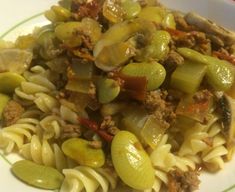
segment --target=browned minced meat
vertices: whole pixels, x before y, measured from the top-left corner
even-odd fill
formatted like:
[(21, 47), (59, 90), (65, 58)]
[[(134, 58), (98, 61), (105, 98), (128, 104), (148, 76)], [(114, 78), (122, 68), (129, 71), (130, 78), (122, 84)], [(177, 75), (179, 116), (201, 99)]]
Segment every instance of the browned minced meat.
[(173, 41), (176, 47), (186, 47), (194, 49), (204, 54), (211, 54), (211, 41), (206, 37), (205, 33), (198, 31), (193, 31), (180, 35), (176, 36), (172, 36)]
[(166, 59), (164, 62), (168, 65), (172, 66), (176, 66), (180, 65), (184, 63), (184, 59), (180, 54), (173, 50), (171, 50)]
[(119, 132), (117, 131), (120, 131), (116, 126), (114, 121), (113, 121), (111, 116), (108, 116), (104, 117), (104, 118), (101, 124), (100, 129), (106, 130), (109, 134), (114, 135), (115, 135)]
[(102, 8), (101, 1), (97, 0), (94, 0), (90, 2), (82, 1), (72, 1), (71, 9), (74, 14), (73, 17), (76, 19), (87, 17), (90, 17), (94, 19), (98, 19), (99, 13), (101, 12)]
[(199, 172), (197, 170), (193, 171), (182, 172), (181, 170), (177, 169), (176, 170), (170, 171), (168, 174), (168, 191), (171, 192), (192, 192), (198, 189), (199, 187), (200, 181), (198, 177), (199, 176)]
[(61, 135), (61, 139), (63, 139), (61, 140), (66, 139), (80, 137), (82, 133), (81, 128), (79, 125), (69, 124), (65, 124), (67, 125), (63, 126), (63, 131)]
[(20, 104), (13, 100), (11, 100), (11, 102), (10, 100), (4, 109), (3, 112), (4, 125), (7, 126), (11, 125), (15, 123), (16, 123), (17, 120), (20, 119), (21, 116), (24, 111), (24, 109)]
[(212, 94), (209, 90), (205, 89), (207, 90), (204, 90), (196, 92), (194, 96), (193, 95), (193, 99), (196, 100), (194, 101), (199, 103), (204, 102), (210, 100), (212, 96)]
[(155, 117), (159, 122), (163, 128), (169, 128), (171, 123), (175, 120), (176, 116), (175, 112), (175, 107), (172, 102), (167, 102), (166, 99), (168, 93), (165, 91), (161, 91), (157, 90), (159, 91), (151, 91), (148, 93), (147, 94), (146, 99), (144, 104), (146, 109), (152, 114), (155, 116)]

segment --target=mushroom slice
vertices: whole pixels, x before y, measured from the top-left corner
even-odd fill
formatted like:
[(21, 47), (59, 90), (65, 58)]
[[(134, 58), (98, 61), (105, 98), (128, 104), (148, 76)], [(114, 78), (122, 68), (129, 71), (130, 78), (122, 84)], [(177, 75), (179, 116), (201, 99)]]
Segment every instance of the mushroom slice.
[(222, 132), (224, 134), (227, 141), (227, 146), (229, 149), (234, 147), (235, 143), (235, 99), (234, 99), (227, 95), (223, 95), (219, 100), (219, 107), (221, 114)]
[(231, 45), (235, 43), (235, 33), (226, 29), (203, 17), (195, 13), (191, 12), (190, 12), (185, 15), (185, 20), (191, 25), (193, 25), (197, 27), (201, 30), (209, 34), (215, 35), (219, 37), (223, 40), (226, 45)]

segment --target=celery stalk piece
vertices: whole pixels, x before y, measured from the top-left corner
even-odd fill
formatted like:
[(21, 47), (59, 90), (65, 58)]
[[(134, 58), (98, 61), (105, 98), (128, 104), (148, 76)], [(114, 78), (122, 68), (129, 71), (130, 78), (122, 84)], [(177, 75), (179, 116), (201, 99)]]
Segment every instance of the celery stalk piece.
[(171, 85), (172, 87), (180, 90), (187, 93), (193, 93), (197, 91), (200, 85), (207, 70), (207, 66), (204, 64), (199, 63), (195, 61), (193, 61), (185, 60), (184, 64), (176, 68), (171, 77)]
[(156, 118), (155, 119), (153, 115), (150, 115), (147, 119), (141, 131), (141, 136), (148, 145), (153, 149), (155, 148), (161, 139), (164, 134), (166, 130), (160, 126), (160, 124)]
[(235, 80), (235, 70), (234, 66), (230, 63), (224, 60), (221, 60), (215, 57), (204, 55), (192, 49), (186, 48), (178, 48), (177, 51), (184, 57), (190, 60), (197, 62), (203, 63), (208, 66), (207, 68), (206, 77), (208, 82), (215, 90), (220, 91), (225, 91), (229, 90), (232, 86)]

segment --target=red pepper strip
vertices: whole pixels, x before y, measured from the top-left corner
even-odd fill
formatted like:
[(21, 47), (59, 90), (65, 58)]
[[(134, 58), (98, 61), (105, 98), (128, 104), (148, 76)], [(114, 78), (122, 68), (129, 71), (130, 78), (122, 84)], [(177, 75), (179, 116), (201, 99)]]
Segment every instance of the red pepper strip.
[(165, 30), (169, 33), (170, 33), (171, 36), (180, 37), (182, 37), (188, 35), (188, 33), (186, 32), (175, 29), (168, 28)]
[(109, 142), (111, 142), (113, 138), (114, 137), (103, 130), (100, 130), (99, 127), (98, 123), (89, 119), (83, 118), (79, 118), (79, 120), (80, 124), (92, 130), (96, 133), (102, 138), (106, 141)]
[(218, 51), (214, 51), (213, 54), (214, 55), (220, 59), (225, 60), (235, 65), (235, 56), (226, 54), (227, 53), (223, 53)]
[(123, 86), (124, 91), (131, 97), (134, 99), (141, 101), (143, 101), (145, 98), (147, 90), (147, 81), (146, 77), (138, 77), (130, 76), (122, 74), (118, 74), (118, 77), (124, 81)]
[(204, 101), (206, 102), (194, 103), (188, 106), (187, 111), (190, 113), (197, 113), (202, 112), (200, 113), (207, 111), (209, 106), (209, 101)]

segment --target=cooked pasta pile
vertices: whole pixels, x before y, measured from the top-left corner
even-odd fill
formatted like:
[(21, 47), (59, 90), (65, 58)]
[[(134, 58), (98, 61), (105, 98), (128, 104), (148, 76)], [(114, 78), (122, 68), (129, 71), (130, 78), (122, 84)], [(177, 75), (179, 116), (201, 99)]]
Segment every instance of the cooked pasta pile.
[[(6, 154), (17, 153), (25, 159), (12, 165), (12, 171), (20, 179), (33, 186), (48, 189), (60, 188), (60, 192), (132, 191), (157, 192), (165, 189), (171, 192), (185, 191), (189, 192), (199, 189), (199, 177), (201, 169), (213, 172), (223, 169), (225, 162), (231, 160), (234, 151), (235, 121), (235, 35), (194, 13), (183, 14), (177, 11), (172, 11), (155, 1), (147, 0), (104, 0), (100, 1), (63, 0), (44, 13), (51, 24), (36, 29), (32, 34), (21, 36), (13, 43), (1, 41), (0, 46), (0, 117), (3, 125), (0, 131), (0, 147)], [(37, 183), (33, 178), (38, 178), (37, 171), (41, 174), (39, 179), (54, 181), (49, 184)], [(31, 179), (25, 170), (34, 171)], [(42, 177), (47, 170), (47, 177)], [(46, 171), (42, 173), (38, 170), (43, 169)]]

